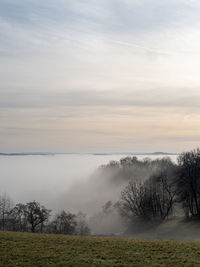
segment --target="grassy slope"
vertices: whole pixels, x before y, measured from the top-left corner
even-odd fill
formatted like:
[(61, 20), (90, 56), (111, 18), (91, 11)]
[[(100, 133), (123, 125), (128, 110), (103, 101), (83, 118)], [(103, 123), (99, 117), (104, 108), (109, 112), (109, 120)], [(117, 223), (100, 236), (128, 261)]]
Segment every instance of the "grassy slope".
[(91, 237), (66, 236), (58, 235), (35, 234), (0, 232), (0, 266), (200, 266), (200, 242), (189, 242), (167, 241), (123, 239), (117, 238)]

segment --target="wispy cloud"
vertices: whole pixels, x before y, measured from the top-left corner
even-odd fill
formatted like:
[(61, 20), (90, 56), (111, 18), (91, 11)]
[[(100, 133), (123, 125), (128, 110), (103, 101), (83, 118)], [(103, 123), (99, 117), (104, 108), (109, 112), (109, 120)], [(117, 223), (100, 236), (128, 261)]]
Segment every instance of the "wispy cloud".
[[(185, 144), (191, 137), (192, 143), (196, 140), (192, 133), (187, 131), (187, 127), (191, 127), (197, 137), (196, 126), (198, 120), (200, 96), (199, 92), (200, 80), (199, 76), (200, 60), (200, 22), (199, 18), (200, 6), (199, 0), (172, 0), (167, 1), (151, 0), (101, 0), (60, 0), (56, 1), (48, 0), (41, 1), (37, 0), (0, 0), (0, 122), (2, 146), (6, 149), (12, 150), (23, 146), (25, 150), (37, 146), (37, 150), (50, 150), (56, 147), (61, 148), (63, 143), (68, 147), (85, 150), (94, 149), (111, 150), (115, 143), (119, 144), (118, 150), (140, 150), (145, 141), (146, 146), (153, 150), (161, 150), (161, 140), (168, 143), (166, 147), (179, 136), (185, 137)], [(51, 131), (51, 139), (43, 137)], [(181, 120), (183, 125), (179, 130), (177, 124)], [(135, 130), (129, 127), (130, 123), (135, 125)], [(152, 123), (156, 119), (156, 126)], [(191, 116), (189, 121), (186, 116)]]
[(199, 109), (200, 93), (193, 89), (179, 88), (175, 88), (177, 94), (174, 94), (174, 89), (163, 88), (140, 90), (126, 91), (122, 89), (115, 92), (111, 90), (99, 90), (95, 91), (87, 90), (69, 90), (57, 93), (54, 91), (41, 92), (40, 90), (34, 90), (26, 92), (22, 89), (16, 91), (8, 89), (0, 92), (0, 108), (42, 108), (75, 107), (82, 107), (86, 106), (91, 107), (99, 106), (106, 107), (144, 107), (150, 107), (155, 109), (175, 107), (188, 111), (187, 109), (191, 110), (195, 108)]

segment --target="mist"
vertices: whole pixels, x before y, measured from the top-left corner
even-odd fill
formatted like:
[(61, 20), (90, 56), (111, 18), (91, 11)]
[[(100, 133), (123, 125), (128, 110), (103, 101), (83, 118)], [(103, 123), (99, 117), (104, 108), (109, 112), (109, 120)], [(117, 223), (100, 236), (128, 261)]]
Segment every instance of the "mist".
[[(43, 156), (37, 155), (30, 155), (28, 156), (1, 156), (0, 161), (1, 192), (10, 195), (15, 202), (24, 202), (35, 199), (56, 210), (58, 207), (56, 203), (60, 197), (60, 195), (65, 195), (72, 186), (78, 182), (82, 182), (87, 181), (92, 172), (100, 165), (108, 162), (112, 158), (120, 159), (120, 156), (106, 156), (80, 155), (47, 155)], [(65, 208), (70, 208), (69, 206)]]
[[(115, 204), (120, 200), (121, 191), (127, 186), (129, 179), (146, 179), (157, 170), (146, 168), (135, 167), (128, 172), (120, 172), (118, 168), (113, 167), (109, 168), (110, 164), (114, 164), (127, 156), (120, 154), (76, 154), (51, 154), (49, 155), (33, 155), (11, 156), (0, 156), (1, 193), (10, 196), (15, 203), (25, 203), (35, 200), (41, 203), (52, 210), (53, 215), (63, 210), (75, 213), (84, 212), (87, 216), (88, 223), (93, 233), (110, 235), (123, 233), (126, 227), (116, 208)], [(147, 155), (152, 159), (161, 158), (166, 155)], [(137, 155), (138, 160), (144, 160), (148, 157), (145, 155)], [(176, 162), (176, 155), (170, 155), (172, 160)]]
[[(0, 156), (0, 172), (1, 186), (0, 193), (3, 194), (5, 193), (12, 198), (14, 202), (26, 202), (32, 200), (36, 200), (51, 208), (55, 212), (64, 209), (75, 211), (83, 210), (85, 212), (93, 213), (98, 207), (100, 208), (107, 201), (116, 199), (121, 188), (120, 188), (119, 184), (115, 186), (112, 182), (112, 188), (108, 186), (107, 177), (98, 177), (98, 169), (102, 164), (107, 164), (112, 160), (120, 160), (120, 158), (125, 157), (125, 155), (117, 154), (101, 155), (83, 154), (67, 154), (61, 155), (57, 154), (55, 155), (6, 156)], [(147, 155), (141, 155), (137, 158), (145, 158)], [(173, 155), (171, 157), (175, 160), (177, 156)], [(156, 158), (156, 156), (151, 156), (152, 158)]]
[[(143, 222), (136, 219), (130, 221), (120, 213), (120, 202), (122, 191), (126, 188), (130, 181), (139, 181), (143, 182), (148, 181), (150, 177), (164, 171), (166, 166), (162, 164), (161, 158), (166, 158), (162, 163), (167, 164), (166, 155), (157, 154), (152, 155), (146, 154), (142, 155), (112, 154), (53, 154), (33, 155), (14, 155), (10, 156), (0, 155), (0, 166), (1, 188), (0, 194), (8, 196), (15, 204), (20, 203), (27, 203), (31, 201), (37, 201), (49, 209), (51, 209), (51, 215), (50, 222), (54, 219), (56, 215), (63, 211), (69, 212), (72, 214), (77, 214), (78, 218), (84, 218), (83, 223), (88, 226), (92, 235), (121, 236), (139, 238), (174, 239), (184, 240), (199, 240), (200, 236), (197, 235), (198, 221), (187, 220), (184, 216), (183, 210), (177, 206), (173, 216), (161, 223), (147, 221)], [(177, 155), (167, 155), (175, 164), (177, 161)], [(131, 160), (130, 165), (126, 160)], [(84, 215), (80, 217), (79, 212)]]

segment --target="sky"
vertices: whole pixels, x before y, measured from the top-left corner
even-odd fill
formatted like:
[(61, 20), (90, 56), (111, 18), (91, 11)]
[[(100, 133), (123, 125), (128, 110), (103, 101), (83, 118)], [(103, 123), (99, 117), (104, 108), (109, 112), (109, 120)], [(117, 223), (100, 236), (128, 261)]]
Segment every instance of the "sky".
[(178, 152), (198, 147), (200, 140), (200, 35), (200, 2), (196, 0), (59, 0), (0, 0), (0, 152), (20, 152), (41, 151), (64, 152), (151, 152), (155, 151)]

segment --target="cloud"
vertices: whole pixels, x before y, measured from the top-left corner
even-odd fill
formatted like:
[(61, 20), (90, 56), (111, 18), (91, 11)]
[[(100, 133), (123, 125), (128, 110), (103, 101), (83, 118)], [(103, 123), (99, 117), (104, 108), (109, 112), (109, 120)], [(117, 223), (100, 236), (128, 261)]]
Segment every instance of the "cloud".
[(139, 90), (127, 91), (122, 89), (114, 92), (111, 90), (81, 90), (65, 91), (57, 93), (54, 91), (41, 92), (40, 90), (25, 91), (22, 89), (18, 89), (16, 93), (15, 90), (0, 90), (0, 108), (45, 108), (68, 107), (82, 107), (86, 106), (91, 107), (99, 106), (106, 107), (143, 107), (141, 108), (150, 107), (154, 109), (166, 108), (174, 107), (184, 109), (188, 108), (190, 109), (199, 108), (200, 94), (198, 92), (198, 88), (190, 89), (182, 88), (176, 89), (176, 93), (174, 93), (174, 89), (160, 88), (159, 89)]
[[(138, 152), (145, 145), (154, 150), (161, 150), (161, 140), (166, 140), (166, 147), (180, 135), (187, 140), (194, 140), (191, 132), (186, 132), (188, 127), (196, 131), (199, 112), (199, 104), (200, 96), (199, 92), (200, 80), (199, 76), (200, 60), (199, 2), (182, 0), (168, 1), (148, 0), (144, 1), (116, 0), (73, 0), (59, 1), (47, 0), (42, 1), (36, 0), (1, 0), (0, 5), (0, 109), (1, 145), (10, 149), (22, 147), (27, 150), (36, 146), (38, 150), (61, 149), (65, 146), (77, 150), (98, 150), (98, 148), (111, 150), (118, 144), (117, 150), (126, 150), (132, 146), (137, 146)], [(176, 125), (183, 121), (182, 127)], [(185, 119), (190, 114), (190, 120)], [(171, 137), (167, 140), (165, 134)], [(171, 148), (175, 149), (174, 142)]]

